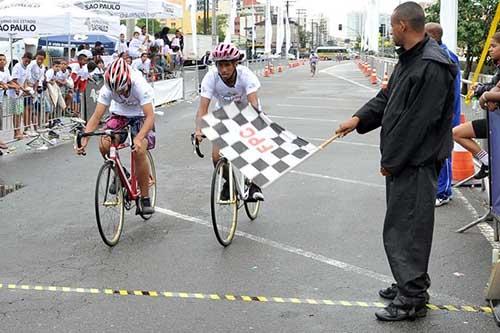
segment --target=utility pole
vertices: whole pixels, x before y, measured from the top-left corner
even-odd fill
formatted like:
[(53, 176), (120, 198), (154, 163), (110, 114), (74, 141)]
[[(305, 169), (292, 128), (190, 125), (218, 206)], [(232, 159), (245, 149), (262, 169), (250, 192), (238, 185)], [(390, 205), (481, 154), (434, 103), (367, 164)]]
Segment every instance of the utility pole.
[(207, 35), (208, 33), (208, 27), (209, 9), (209, 0), (203, 0), (204, 14), (203, 20), (204, 24), (204, 34)]
[[(301, 39), (301, 35), (306, 33), (306, 16), (307, 10), (305, 9), (297, 9), (298, 22), (299, 40), (299, 48), (303, 48), (307, 46), (303, 44), (301, 44), (302, 40)], [(304, 23), (303, 25), (301, 19), (302, 15), (304, 18)], [(303, 34), (302, 32), (303, 30)]]
[(217, 18), (216, 14), (217, 0), (212, 0), (212, 44), (214, 48), (217, 44)]

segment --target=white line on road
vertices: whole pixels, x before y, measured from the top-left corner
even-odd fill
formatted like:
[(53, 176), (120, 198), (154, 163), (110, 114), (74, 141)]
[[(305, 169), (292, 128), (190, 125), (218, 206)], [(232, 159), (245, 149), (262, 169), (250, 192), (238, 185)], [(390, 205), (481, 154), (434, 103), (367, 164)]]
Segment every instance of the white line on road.
[[(271, 247), (277, 249), (313, 260), (313, 261), (320, 262), (347, 272), (355, 273), (361, 275), (386, 283), (391, 283), (394, 281), (392, 277), (350, 264), (318, 254), (285, 244), (241, 231), (236, 231), (236, 235)], [(171, 210), (158, 207), (154, 209), (159, 213), (176, 218), (208, 227), (212, 227), (211, 223), (202, 219), (176, 212)], [(437, 297), (443, 300), (466, 304), (467, 302), (452, 296), (430, 293), (432, 297)]]
[[(379, 145), (370, 144), (354, 142), (342, 141), (335, 141), (334, 144), (345, 144), (350, 145), (363, 146), (375, 148), (379, 148)], [(309, 141), (313, 141), (324, 142), (328, 139), (315, 138), (312, 138), (302, 137), (305, 139)]]
[(322, 106), (317, 106), (305, 105), (287, 104), (276, 104), (277, 106), (282, 107), (294, 107), (308, 109), (324, 109), (324, 110), (328, 109), (328, 107)]
[(301, 96), (293, 96), (291, 97), (287, 97), (287, 99), (307, 100), (316, 100), (320, 101), (327, 100), (345, 100), (345, 97), (323, 97)]
[(384, 189), (386, 187), (383, 185), (377, 184), (360, 181), (341, 178), (328, 176), (319, 174), (305, 172), (297, 171), (292, 171), (289, 173), (300, 175), (307, 176), (315, 178), (318, 178), (331, 180), (341, 182), (358, 185), (368, 186), (369, 187), (380, 188)]
[(314, 118), (296, 117), (292, 117), (276, 115), (269, 115), (270, 118), (282, 119), (295, 120), (317, 121), (324, 122), (340, 122), (339, 120), (319, 118)]
[(357, 82), (344, 77), (336, 74), (334, 74), (330, 71), (333, 69), (335, 69), (336, 66), (334, 66), (321, 71), (320, 73), (325, 73), (331, 76), (345, 81), (355, 85), (371, 91), (378, 91), (378, 89), (375, 89), (371, 87), (361, 84)]

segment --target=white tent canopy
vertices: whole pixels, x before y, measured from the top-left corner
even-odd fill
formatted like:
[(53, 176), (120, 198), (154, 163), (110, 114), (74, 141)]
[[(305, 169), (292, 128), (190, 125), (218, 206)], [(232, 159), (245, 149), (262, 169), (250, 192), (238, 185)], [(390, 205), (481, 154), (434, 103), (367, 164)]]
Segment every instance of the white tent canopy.
[(2, 14), (0, 18), (0, 37), (13, 37), (18, 38), (47, 36), (64, 34), (69, 35), (77, 33), (80, 34), (89, 34), (118, 35), (120, 31), (119, 20), (116, 18), (100, 16), (60, 2), (47, 0), (4, 0), (0, 2), (0, 9)]
[(75, 6), (82, 8), (82, 9), (105, 15), (118, 16), (123, 19), (130, 18), (158, 18), (181, 17), (183, 16), (183, 10), (182, 6), (167, 0), (144, 0), (142, 1), (136, 0), (72, 0)]

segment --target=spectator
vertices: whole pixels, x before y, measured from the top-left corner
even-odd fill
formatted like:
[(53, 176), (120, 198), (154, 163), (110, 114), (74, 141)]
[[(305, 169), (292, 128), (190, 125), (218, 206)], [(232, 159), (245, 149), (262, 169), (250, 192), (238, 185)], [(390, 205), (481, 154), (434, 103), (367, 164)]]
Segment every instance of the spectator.
[(451, 133), (454, 103), (454, 84), (457, 69), (437, 43), (425, 34), (425, 13), (421, 6), (411, 1), (397, 6), (391, 17), (393, 41), (398, 48), (399, 61), (392, 76), (387, 89), (382, 90), (349, 120), (341, 124), (337, 133), (343, 136), (356, 129), (361, 135), (380, 127), (381, 174), (386, 178), (386, 192), (387, 209), (384, 225), (383, 240), (390, 267), (396, 283), (388, 288), (379, 291), (379, 295), (392, 301), (389, 305), (376, 313), (377, 320), (386, 321), (413, 320), (427, 315), (428, 290), (430, 283), (428, 268), (432, 242), (437, 179), (444, 160), (450, 156), (453, 142)]
[(141, 40), (139, 38), (139, 34), (138, 32), (134, 32), (133, 37), (129, 44), (128, 54), (134, 59), (139, 58), (141, 54), (141, 52), (140, 50), (143, 44)]
[(164, 27), (161, 31), (160, 34), (160, 38), (163, 39), (164, 43), (165, 46), (169, 46), (169, 48), (171, 44), (168, 36), (170, 29), (168, 27)]
[(206, 51), (205, 55), (202, 57), (200, 61), (202, 66), (210, 66), (212, 62), (211, 63), (210, 57), (211, 53), (210, 51)]
[(130, 56), (126, 56), (125, 59), (126, 63), (130, 66), (131, 66), (133, 61), (131, 57)]
[(61, 70), (56, 73), (56, 82), (60, 88), (61, 92), (64, 97), (66, 106), (67, 109), (71, 107), (73, 96), (73, 81), (71, 78), (71, 71), (66, 60), (61, 60)]
[(154, 44), (150, 41), (149, 35), (146, 35), (144, 39), (143, 44), (141, 48), (142, 53), (147, 52), (145, 53), (149, 53), (152, 45)]
[(143, 75), (147, 77), (149, 74), (151, 67), (151, 61), (148, 57), (148, 53), (143, 53), (140, 58), (134, 60), (131, 65), (133, 69), (140, 71)]
[(33, 58), (33, 54), (26, 52), (23, 56), (20, 62), (16, 63), (12, 71), (12, 81), (15, 83), (16, 87), (12, 87), (8, 92), (8, 97), (9, 113), (13, 115), (14, 135), (14, 139), (19, 140), (25, 137), (21, 125), (24, 112), (24, 99), (22, 98), (23, 94), (28, 94), (27, 84), (26, 83), (28, 75), (27, 68)]
[(94, 59), (97, 63), (97, 60), (102, 59), (102, 56), (106, 55), (105, 54), (105, 50), (101, 42), (100, 41), (96, 41), (94, 48), (92, 52), (94, 56)]
[(91, 59), (93, 58), (93, 54), (90, 50), (90, 48), (88, 44), (83, 44), (78, 47), (78, 53), (77, 51), (76, 56), (78, 59), (79, 55), (83, 54), (88, 58), (86, 59)]
[[(28, 87), (32, 89), (33, 92), (31, 97), (26, 98), (25, 103), (25, 109), (24, 113), (25, 127), (28, 126), (27, 134), (30, 136), (36, 136), (37, 134), (30, 131), (30, 126), (34, 121), (34, 129), (36, 130), (38, 125), (41, 125), (41, 98), (43, 90), (43, 86), (45, 79), (45, 68), (43, 64), (46, 58), (46, 51), (40, 50), (36, 53), (35, 60), (30, 63), (27, 68), (27, 72), (28, 74), (26, 83)], [(34, 110), (35, 114), (32, 114)], [(35, 110), (32, 109), (33, 106)]]
[[(446, 53), (451, 61), (457, 66), (457, 74), (455, 78), (454, 85), (455, 91), (454, 112), (452, 126), (455, 127), (460, 125), (461, 105), (461, 79), (460, 64), (458, 56), (448, 49), (446, 45), (442, 42), (443, 30), (440, 24), (436, 23), (428, 23), (425, 27), (428, 35), (435, 40)], [(439, 175), (438, 182), (438, 189), (435, 206), (439, 207), (450, 202), (452, 195), (452, 169), (451, 160), (449, 157), (444, 163), (443, 167)]]
[[(47, 119), (49, 123), (49, 129), (53, 126), (52, 122), (54, 119), (54, 112), (58, 107), (65, 107), (65, 103), (62, 94), (61, 90), (57, 82), (57, 75), (61, 70), (61, 62), (57, 60), (52, 62), (52, 67), (46, 71), (45, 76), (47, 87), (47, 92), (45, 95), (45, 102), (46, 107), (45, 112), (47, 112)], [(59, 138), (55, 132), (51, 131), (49, 133), (50, 136)]]
[(147, 31), (147, 30), (146, 26), (142, 26), (141, 31), (141, 35), (140, 33), (139, 40), (142, 42), (144, 42), (146, 37), (148, 36)]
[(161, 38), (159, 33), (156, 33), (155, 36), (154, 46), (158, 49), (158, 53), (162, 58), (164, 55), (164, 50), (165, 44), (163, 39)]
[(72, 111), (74, 116), (80, 116), (81, 93), (82, 95), (86, 88), (89, 75), (89, 71), (87, 66), (88, 60), (87, 56), (84, 54), (80, 54), (77, 59), (77, 62), (70, 64), (71, 72), (71, 78), (73, 81), (74, 85), (73, 106)]
[(127, 43), (125, 39), (125, 34), (121, 33), (119, 39), (117, 42), (115, 46), (115, 54), (116, 52), (119, 56), (120, 55), (123, 53), (128, 52), (128, 47)]
[(170, 47), (173, 49), (177, 46), (181, 51), (182, 52), (184, 48), (184, 37), (180, 31), (178, 30), (176, 30), (175, 36), (172, 40)]
[(96, 68), (90, 73), (90, 77), (95, 80), (99, 80), (103, 79), (104, 75), (104, 61), (101, 59), (100, 59), (96, 61)]
[(174, 68), (177, 69), (182, 66), (183, 62), (183, 56), (182, 52), (178, 46), (174, 46), (172, 50), (173, 52), (172, 57), (172, 61), (174, 65)]
[[(481, 168), (474, 176), (475, 179), (482, 179), (488, 176), (489, 172), (489, 157), (488, 152), (481, 148), (477, 142), (473, 139), (486, 139), (488, 136), (488, 128), (487, 119), (483, 118), (462, 124), (453, 129), (453, 136), (455, 141), (467, 150), (472, 153), (475, 158), (481, 162)], [(474, 98), (480, 98), (487, 92), (493, 88), (500, 80), (500, 32), (496, 32), (491, 41), (489, 52), (490, 56), (495, 64), (496, 70), (495, 74), (489, 83), (484, 85), (479, 85), (474, 88)]]
[[(5, 67), (7, 62), (6, 56), (4, 54), (0, 54), (0, 130), (4, 129), (3, 121), (5, 116), (4, 113), (4, 107), (7, 105), (4, 102), (4, 95), (7, 90), (11, 88), (18, 89), (17, 84), (13, 80), (10, 74), (9, 69)], [(2, 144), (0, 141), (0, 148), (2, 148)], [(5, 147), (2, 149), (6, 149), (6, 145)]]

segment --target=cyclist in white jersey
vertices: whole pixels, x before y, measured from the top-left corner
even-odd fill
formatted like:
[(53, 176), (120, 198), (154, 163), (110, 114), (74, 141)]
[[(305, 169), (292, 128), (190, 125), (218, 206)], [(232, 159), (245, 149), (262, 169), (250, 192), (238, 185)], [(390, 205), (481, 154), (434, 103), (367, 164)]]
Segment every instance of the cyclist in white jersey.
[[(196, 118), (196, 129), (195, 133), (197, 141), (201, 142), (203, 138), (200, 126), (201, 118), (209, 112), (209, 106), (212, 99), (216, 102), (216, 109), (234, 102), (243, 106), (252, 105), (255, 109), (260, 111), (260, 103), (257, 94), (260, 87), (260, 83), (258, 79), (252, 71), (246, 67), (238, 64), (241, 59), (241, 55), (238, 49), (234, 45), (225, 43), (220, 43), (212, 53), (212, 58), (216, 66), (216, 70), (209, 71), (204, 78), (201, 85), (201, 95), (200, 102)], [(251, 201), (264, 200), (261, 189), (253, 183), (250, 188), (249, 199)], [(220, 158), (220, 152), (219, 147), (213, 145), (212, 154), (212, 159), (215, 167)], [(223, 187), (221, 197), (229, 196), (229, 182), (226, 181)]]
[[(134, 148), (134, 156), (136, 167), (136, 174), (141, 192), (140, 207), (143, 215), (150, 215), (154, 213), (149, 196), (149, 164), (146, 151), (154, 148), (155, 143), (154, 124), (154, 108), (153, 104), (154, 94), (153, 88), (149, 85), (139, 72), (133, 71), (123, 58), (119, 58), (113, 62), (105, 72), (105, 85), (101, 88), (95, 111), (85, 128), (85, 132), (94, 132), (109, 106), (111, 116), (106, 123), (106, 129), (119, 130), (130, 125)], [(111, 142), (110, 137), (102, 137), (100, 148), (101, 153), (104, 157), (109, 153)], [(83, 137), (81, 149), (77, 149), (77, 154), (83, 154), (88, 143), (88, 137)], [(114, 138), (122, 144), (127, 139), (126, 135)]]
[(311, 72), (313, 76), (315, 75), (318, 62), (319, 62), (319, 58), (317, 54), (314, 52), (312, 52), (309, 59), (310, 63)]

